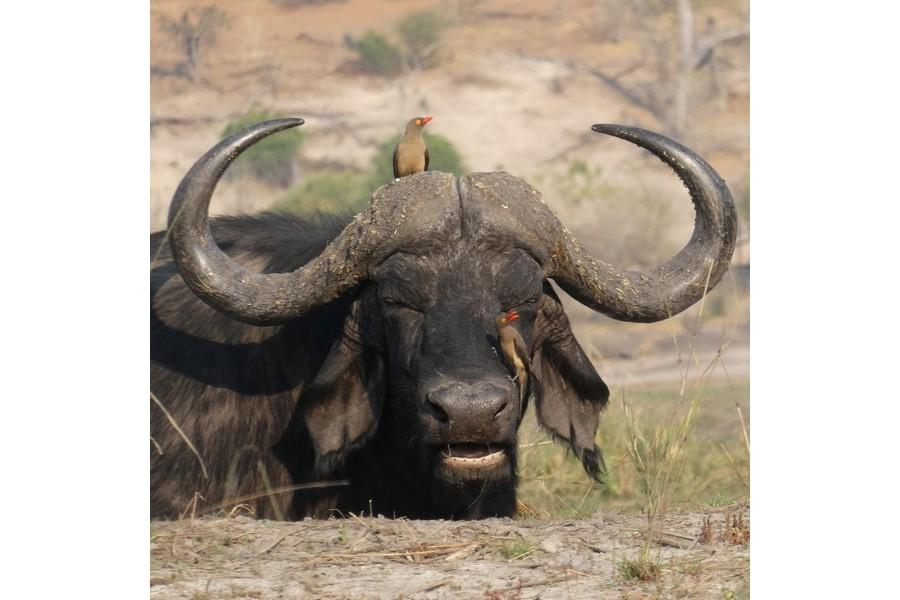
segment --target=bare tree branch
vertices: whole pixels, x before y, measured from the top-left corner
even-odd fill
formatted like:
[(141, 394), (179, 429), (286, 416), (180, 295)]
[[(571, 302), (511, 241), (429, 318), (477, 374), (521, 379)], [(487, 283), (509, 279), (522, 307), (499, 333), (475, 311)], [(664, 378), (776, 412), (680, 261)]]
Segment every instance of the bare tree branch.
[(749, 28), (729, 31), (705, 37), (698, 43), (694, 61), (694, 70), (698, 70), (710, 63), (718, 46), (721, 45), (745, 39), (749, 37)]
[(648, 111), (661, 121), (665, 121), (665, 113), (663, 109), (650, 100), (646, 100), (640, 97), (637, 92), (626, 87), (615, 78), (605, 73), (601, 69), (595, 68), (585, 68), (580, 71), (594, 76), (598, 78), (628, 101), (643, 109)]

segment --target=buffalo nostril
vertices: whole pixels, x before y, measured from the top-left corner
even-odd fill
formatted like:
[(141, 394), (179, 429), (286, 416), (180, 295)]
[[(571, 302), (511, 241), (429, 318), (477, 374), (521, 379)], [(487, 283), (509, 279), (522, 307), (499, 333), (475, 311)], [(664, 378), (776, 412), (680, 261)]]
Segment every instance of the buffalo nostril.
[(496, 419), (500, 414), (508, 405), (508, 400), (504, 400), (500, 405), (498, 409), (494, 412), (493, 417), (494, 418)]
[(439, 422), (445, 424), (449, 422), (449, 416), (444, 408), (443, 408), (429, 397), (426, 399), (425, 408), (427, 412)]

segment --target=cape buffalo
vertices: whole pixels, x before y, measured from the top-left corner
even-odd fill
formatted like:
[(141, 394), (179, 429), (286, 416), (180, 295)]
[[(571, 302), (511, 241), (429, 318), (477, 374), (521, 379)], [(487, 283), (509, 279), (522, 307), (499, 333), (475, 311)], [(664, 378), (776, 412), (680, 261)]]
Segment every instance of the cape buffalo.
[[(208, 207), (215, 185), (234, 157), (268, 135), (304, 123), (300, 118), (266, 121), (230, 136), (206, 153), (188, 172), (173, 197), (167, 231), (151, 235), (151, 514), (159, 518), (246, 504), (260, 517), (296, 519), (348, 511), (423, 518), (475, 518), (515, 514), (517, 428), (531, 398), (540, 424), (558, 442), (570, 447), (593, 479), (602, 477), (602, 459), (594, 437), (609, 391), (574, 336), (550, 279), (576, 300), (615, 319), (637, 322), (660, 321), (696, 303), (725, 273), (735, 244), (736, 214), (727, 185), (701, 157), (666, 137), (639, 128), (596, 124), (592, 130), (616, 136), (647, 149), (670, 166), (688, 187), (696, 212), (695, 230), (687, 246), (670, 261), (647, 273), (623, 271), (589, 256), (527, 183), (507, 173), (474, 173), (463, 177), (424, 171), (376, 189), (368, 206), (353, 218), (272, 213), (208, 220)], [(515, 325), (529, 348), (530, 376), (524, 401), (498, 349), (495, 317), (514, 308), (520, 315)]]

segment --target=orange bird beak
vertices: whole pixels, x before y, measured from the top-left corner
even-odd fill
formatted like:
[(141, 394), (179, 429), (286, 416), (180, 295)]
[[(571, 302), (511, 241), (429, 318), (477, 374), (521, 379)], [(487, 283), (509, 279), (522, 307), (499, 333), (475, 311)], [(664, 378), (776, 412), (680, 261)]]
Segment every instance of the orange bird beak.
[(432, 116), (426, 116), (422, 118), (422, 124), (423, 126), (429, 123), (433, 118)]
[(519, 314), (516, 310), (512, 310), (507, 313), (506, 318), (507, 322), (512, 322), (518, 319), (519, 318)]

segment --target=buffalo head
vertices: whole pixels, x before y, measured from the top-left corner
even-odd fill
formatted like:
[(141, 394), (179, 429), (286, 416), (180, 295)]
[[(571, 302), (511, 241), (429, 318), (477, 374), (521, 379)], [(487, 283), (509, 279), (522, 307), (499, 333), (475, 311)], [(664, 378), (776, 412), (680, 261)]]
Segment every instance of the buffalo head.
[[(673, 168), (689, 189), (697, 214), (693, 237), (677, 256), (649, 273), (625, 272), (587, 255), (527, 182), (505, 173), (477, 173), (462, 177), (432, 171), (406, 177), (377, 189), (368, 205), (313, 259), (290, 273), (256, 273), (228, 257), (214, 242), (206, 214), (217, 181), (234, 157), (267, 135), (303, 123), (297, 118), (260, 123), (221, 142), (196, 163), (177, 189), (169, 215), (169, 241), (184, 282), (205, 302), (234, 319), (257, 326), (287, 323), (341, 298), (349, 300), (349, 309), (326, 359), (300, 391), (295, 419), (309, 436), (318, 476), (344, 468), (349, 454), (375, 448), (351, 476), (367, 482), (362, 493), (393, 512), (417, 516), (470, 517), (511, 514), (515, 511), (516, 435), (528, 399), (533, 397), (539, 422), (554, 439), (569, 446), (594, 479), (602, 475), (602, 458), (593, 438), (609, 391), (576, 340), (550, 279), (579, 302), (619, 320), (649, 322), (668, 318), (694, 303), (723, 276), (734, 247), (736, 219), (729, 190), (710, 166), (690, 150), (660, 135), (628, 126), (595, 125), (593, 130), (616, 136), (646, 148)], [(498, 352), (496, 316), (513, 308), (521, 315), (515, 324), (528, 349), (531, 374), (523, 401), (508, 366)]]

